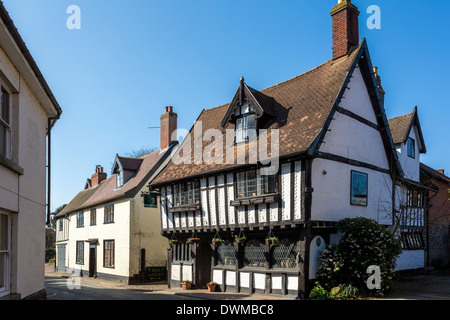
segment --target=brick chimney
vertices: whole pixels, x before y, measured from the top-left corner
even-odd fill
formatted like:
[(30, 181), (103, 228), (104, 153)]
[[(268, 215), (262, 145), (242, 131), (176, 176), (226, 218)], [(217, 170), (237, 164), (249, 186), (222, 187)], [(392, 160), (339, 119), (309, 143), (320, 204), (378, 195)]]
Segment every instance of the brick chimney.
[(173, 112), (173, 107), (171, 106), (166, 106), (165, 109), (165, 113), (161, 115), (160, 119), (161, 121), (160, 144), (161, 151), (167, 148), (172, 140), (172, 135), (177, 129), (177, 114)]
[(103, 167), (99, 165), (97, 165), (95, 171), (95, 172), (91, 177), (91, 188), (93, 188), (98, 185), (107, 178), (107, 174), (103, 172)]
[(378, 71), (378, 67), (373, 67), (373, 70), (374, 74), (377, 84), (381, 99), (382, 103), (383, 107), (384, 106), (385, 96), (385, 92), (381, 84), (381, 77), (379, 75)]
[(347, 55), (352, 47), (359, 45), (359, 26), (358, 20), (359, 12), (356, 6), (351, 3), (351, 0), (338, 0), (338, 4), (332, 8), (331, 14), (332, 18), (333, 48), (333, 61)]
[(445, 170), (443, 169), (438, 169), (437, 171), (441, 173), (441, 174), (445, 174)]

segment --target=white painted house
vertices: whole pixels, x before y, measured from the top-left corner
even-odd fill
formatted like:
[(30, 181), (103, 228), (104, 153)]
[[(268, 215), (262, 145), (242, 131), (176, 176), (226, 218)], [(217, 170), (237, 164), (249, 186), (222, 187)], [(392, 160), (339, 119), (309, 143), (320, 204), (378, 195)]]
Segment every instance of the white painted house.
[[(116, 156), (113, 166), (112, 175), (108, 178), (102, 167), (98, 165), (95, 172), (87, 181), (85, 187), (56, 217), (56, 271), (80, 274), (83, 276), (101, 278), (130, 284), (147, 280), (156, 274), (166, 272), (168, 241), (160, 233), (160, 218), (157, 195), (149, 193), (148, 184), (166, 164), (171, 151), (177, 143), (171, 143), (169, 126), (176, 128), (176, 115), (169, 106), (161, 118), (161, 149), (137, 159)], [(150, 275), (148, 268), (153, 268)], [(155, 269), (162, 271), (155, 273)]]
[(420, 181), (420, 154), (426, 153), (426, 148), (422, 132), (418, 115), (417, 106), (412, 113), (389, 119), (389, 124), (400, 163), (404, 172), (404, 176), (396, 181), (395, 189), (395, 218), (393, 222), (396, 226), (396, 234), (401, 238), (404, 250), (398, 260), (397, 269), (402, 270), (422, 268), (425, 266), (425, 249), (426, 245), (425, 241), (424, 232), (426, 225), (425, 216), (426, 218), (428, 208), (426, 194), (426, 190)]
[(47, 175), (47, 160), (46, 153), (50, 143), (50, 132), (62, 111), (12, 21), (2, 2), (0, 2), (0, 299), (41, 299), (46, 297), (44, 281), (45, 246)]
[[(221, 291), (287, 294), (305, 298), (316, 276), (318, 255), (327, 245), (338, 241), (341, 235), (335, 226), (340, 219), (348, 217), (366, 217), (388, 226), (395, 227), (394, 200), (397, 182), (405, 181), (402, 159), (396, 149), (384, 108), (384, 94), (372, 65), (366, 40), (359, 41), (357, 8), (349, 1), (342, 1), (332, 9), (333, 26), (333, 58), (321, 65), (298, 76), (260, 91), (250, 88), (243, 79), (230, 103), (203, 111), (187, 137), (180, 145), (173, 158), (150, 185), (161, 193), (161, 227), (163, 234), (172, 243), (169, 259), (169, 282), (171, 286), (179, 286), (181, 281), (191, 280), (196, 287), (203, 287), (210, 281), (218, 282)], [(274, 247), (268, 239), (272, 236), (278, 237), (281, 243)], [(253, 161), (255, 155), (267, 146), (266, 155)], [(276, 172), (264, 175), (268, 167), (274, 167)], [(213, 237), (222, 240), (220, 246), (213, 243)]]

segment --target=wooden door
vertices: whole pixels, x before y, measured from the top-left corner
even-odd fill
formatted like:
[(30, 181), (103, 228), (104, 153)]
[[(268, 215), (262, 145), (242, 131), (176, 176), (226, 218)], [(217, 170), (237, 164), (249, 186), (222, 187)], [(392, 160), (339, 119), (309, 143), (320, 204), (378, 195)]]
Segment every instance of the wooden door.
[(90, 247), (89, 256), (89, 277), (94, 277), (96, 273), (96, 247), (91, 245)]
[(66, 271), (66, 245), (61, 245), (57, 247), (57, 271), (60, 273), (65, 273)]
[(207, 283), (211, 281), (211, 273), (212, 253), (212, 249), (208, 241), (201, 241), (196, 249), (196, 281), (195, 283), (198, 288), (206, 288)]

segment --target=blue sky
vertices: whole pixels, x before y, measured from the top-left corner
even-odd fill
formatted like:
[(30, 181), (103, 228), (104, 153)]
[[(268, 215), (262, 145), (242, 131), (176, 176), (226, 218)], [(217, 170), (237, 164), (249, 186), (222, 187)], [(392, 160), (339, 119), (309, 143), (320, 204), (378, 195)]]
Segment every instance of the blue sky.
[[(143, 146), (159, 147), (159, 130), (147, 129), (159, 125), (159, 118), (166, 105), (173, 105), (178, 115), (178, 127), (189, 129), (203, 108), (214, 107), (231, 101), (242, 75), (254, 89), (262, 89), (300, 74), (331, 58), (331, 8), (338, 0), (307, 1), (299, 0), (169, 0), (132, 0), (128, 1), (108, 0), (3, 0), (4, 4), (64, 111), (52, 134), (52, 209), (71, 200), (84, 186), (85, 181), (94, 171), (96, 164), (102, 164), (109, 173), (116, 154), (124, 155)], [(424, 163), (450, 173), (449, 126), (450, 112), (448, 94), (449, 79), (450, 33), (448, 23), (449, 0), (423, 1), (354, 0), (360, 11), (360, 37), (367, 39), (373, 64), (378, 66), (386, 94), (386, 109), (388, 117), (410, 113), (417, 104), (428, 153), (421, 158)], [(81, 30), (69, 30), (66, 25), (68, 7), (74, 4), (81, 8)], [(371, 16), (366, 11), (371, 4), (381, 8), (381, 30), (368, 30), (366, 20)]]

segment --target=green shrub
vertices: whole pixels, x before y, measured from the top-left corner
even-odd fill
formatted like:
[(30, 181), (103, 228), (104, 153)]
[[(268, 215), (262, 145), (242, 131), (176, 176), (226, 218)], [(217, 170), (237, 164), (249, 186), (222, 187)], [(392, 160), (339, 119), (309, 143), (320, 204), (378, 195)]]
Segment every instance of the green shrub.
[(47, 262), (54, 258), (55, 258), (56, 254), (56, 250), (53, 248), (46, 248), (45, 251), (45, 261)]
[(309, 298), (312, 300), (327, 300), (329, 299), (329, 295), (328, 291), (323, 288), (319, 283), (320, 282), (316, 282), (315, 285), (315, 287), (310, 291)]
[(374, 265), (380, 267), (381, 275), (381, 289), (370, 291), (372, 293), (381, 294), (389, 290), (392, 286), (392, 280), (395, 270), (396, 260), (402, 249), (400, 240), (396, 239), (390, 231), (373, 220), (365, 218), (347, 218), (339, 222), (337, 227), (343, 231), (344, 235), (339, 243), (325, 249), (321, 254), (319, 258), (319, 269), (317, 275), (317, 280), (327, 291), (342, 285), (351, 286), (346, 290), (352, 290), (356, 289), (360, 292), (369, 292), (366, 281), (370, 275), (366, 273), (368, 267)]
[(358, 299), (358, 289), (350, 285), (344, 286), (346, 285), (340, 285), (333, 288), (329, 291), (322, 287), (319, 282), (315, 282), (315, 286), (311, 291), (309, 297), (312, 300), (341, 300)]

